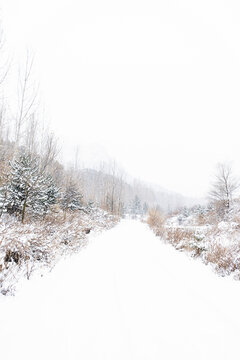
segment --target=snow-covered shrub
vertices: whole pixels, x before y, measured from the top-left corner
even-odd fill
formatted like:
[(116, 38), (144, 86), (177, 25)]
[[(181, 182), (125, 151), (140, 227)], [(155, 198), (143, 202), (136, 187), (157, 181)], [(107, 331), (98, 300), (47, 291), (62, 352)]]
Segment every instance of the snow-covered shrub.
[(168, 228), (170, 229), (166, 229), (165, 238), (165, 239), (173, 245), (176, 246), (178, 246), (178, 248), (181, 248), (182, 243), (188, 239), (192, 237), (192, 232), (190, 232), (181, 228)]
[(65, 191), (62, 196), (61, 202), (61, 206), (63, 210), (74, 211), (83, 209), (83, 204), (82, 200), (83, 196), (82, 195), (78, 190), (76, 184), (75, 185), (72, 181), (67, 187)]
[(199, 232), (195, 232), (192, 238), (188, 243), (188, 249), (186, 250), (190, 251), (192, 256), (196, 256), (197, 257), (202, 255), (207, 249), (205, 241), (205, 236), (202, 234), (197, 233)]
[(154, 211), (149, 218), (148, 223), (155, 233), (167, 242), (174, 246), (177, 250), (184, 251), (191, 256), (198, 257), (206, 264), (210, 264), (218, 274), (224, 276), (232, 274), (235, 279), (240, 280), (240, 199), (235, 199), (232, 203), (230, 208), (223, 218), (220, 213), (213, 204), (205, 206), (197, 206), (193, 207), (187, 211), (185, 208), (167, 217), (165, 223), (162, 222), (160, 234), (157, 231), (158, 217)]
[(223, 276), (225, 275), (229, 275), (233, 272), (240, 269), (240, 244), (235, 244), (231, 246), (229, 246), (218, 243), (214, 242), (216, 243), (210, 244), (210, 245), (207, 252), (205, 253), (204, 260), (206, 264), (211, 263), (214, 267), (214, 268), (219, 274)]
[(27, 212), (32, 216), (42, 216), (46, 214), (51, 205), (55, 204), (57, 199), (58, 191), (51, 176), (46, 174), (40, 170), (38, 159), (25, 154), (21, 154), (18, 159), (15, 160), (10, 163), (10, 174), (6, 184), (2, 187), (0, 203), (1, 213), (6, 212), (10, 214), (15, 214), (21, 217), (23, 223)]
[(183, 250), (189, 252), (193, 256), (199, 256), (203, 253), (202, 252), (206, 250), (204, 240), (204, 236), (192, 229), (176, 228), (172, 227), (174, 228), (166, 228), (165, 232), (164, 237), (165, 240), (170, 243), (179, 250)]
[(69, 211), (64, 213), (60, 210), (56, 213), (50, 213), (41, 220), (33, 220), (23, 224), (8, 214), (4, 215), (0, 218), (0, 233), (1, 237), (0, 248), (0, 293), (5, 294), (13, 294), (16, 284), (21, 277), (25, 277), (29, 278), (36, 269), (51, 269), (60, 258), (77, 252), (88, 243), (87, 233), (97, 232), (110, 228), (116, 224), (117, 218), (107, 213), (100, 209), (96, 209), (91, 212), (71, 212)]

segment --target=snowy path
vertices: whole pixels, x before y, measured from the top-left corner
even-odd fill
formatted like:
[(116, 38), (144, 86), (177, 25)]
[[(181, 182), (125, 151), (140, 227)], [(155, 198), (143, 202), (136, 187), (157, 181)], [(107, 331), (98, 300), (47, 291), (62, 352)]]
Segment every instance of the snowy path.
[(0, 298), (0, 359), (48, 360), (69, 360), (73, 359), (86, 360), (125, 360), (212, 359), (237, 359), (239, 355), (240, 323), (240, 283), (232, 280), (219, 278), (203, 265), (187, 257), (168, 246), (161, 243), (144, 224), (132, 221), (122, 221), (117, 227), (93, 239), (88, 247), (73, 258), (60, 262), (50, 274), (24, 283), (15, 298)]

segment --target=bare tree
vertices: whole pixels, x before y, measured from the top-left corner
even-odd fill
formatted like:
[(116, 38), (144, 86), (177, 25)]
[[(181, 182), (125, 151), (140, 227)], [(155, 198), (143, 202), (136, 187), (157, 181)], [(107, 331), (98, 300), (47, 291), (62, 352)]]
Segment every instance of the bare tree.
[(6, 78), (9, 71), (10, 63), (8, 58), (4, 49), (4, 45), (5, 41), (4, 38), (3, 31), (0, 23), (0, 143), (4, 136), (4, 132), (6, 136), (7, 134), (8, 136), (9, 127), (7, 123), (6, 122), (6, 106), (4, 96), (4, 89), (3, 84)]
[(123, 188), (124, 180), (124, 173), (122, 172), (123, 173), (119, 173), (118, 180), (118, 191), (117, 204), (118, 202), (117, 209), (117, 215), (119, 215), (120, 216), (123, 210), (123, 200), (124, 186)]
[(32, 80), (32, 73), (34, 60), (32, 56), (27, 52), (26, 60), (23, 71), (19, 71), (18, 97), (18, 110), (15, 121), (15, 137), (16, 145), (18, 145), (20, 139), (22, 128), (24, 124), (35, 111), (36, 105), (37, 100), (38, 90)]
[(122, 209), (123, 203), (123, 192), (124, 172), (120, 169), (115, 160), (110, 160), (108, 164), (104, 163), (101, 164), (102, 184), (102, 197), (101, 202), (104, 208), (113, 214), (118, 215), (120, 214)]
[(29, 154), (36, 155), (37, 151), (38, 143), (38, 137), (39, 123), (35, 113), (32, 113), (30, 117), (27, 124), (25, 136), (25, 146)]
[(45, 135), (43, 138), (43, 147), (41, 151), (41, 159), (42, 157), (41, 166), (41, 170), (44, 171), (55, 161), (57, 156), (59, 153), (58, 143), (56, 138), (54, 134), (52, 133), (45, 133)]
[(75, 149), (75, 153), (74, 166), (74, 172), (77, 173), (79, 169), (79, 147), (78, 145)]
[(4, 132), (6, 124), (5, 120), (6, 116), (5, 118), (6, 109), (4, 105), (3, 103), (0, 109), (0, 145), (1, 143), (1, 142), (4, 137)]
[(9, 65), (10, 63), (8, 58), (7, 57), (5, 52), (4, 51), (4, 42), (5, 44), (3, 32), (1, 25), (0, 26), (0, 50), (1, 54), (0, 71), (0, 85), (2, 85), (7, 76), (7, 75), (9, 71)]
[(233, 199), (235, 196), (239, 187), (239, 182), (235, 177), (232, 170), (231, 166), (228, 164), (220, 163), (217, 168), (217, 172), (215, 176), (215, 181), (213, 182), (211, 191), (209, 193), (209, 198), (214, 202), (220, 204), (224, 209), (228, 211), (230, 209)]
[(108, 193), (109, 197), (108, 202), (109, 200), (109, 205), (110, 209), (109, 209), (111, 213), (115, 213), (116, 209), (116, 193), (117, 181), (116, 172), (117, 170), (116, 165), (116, 161), (114, 160), (109, 162), (109, 173), (110, 177)]

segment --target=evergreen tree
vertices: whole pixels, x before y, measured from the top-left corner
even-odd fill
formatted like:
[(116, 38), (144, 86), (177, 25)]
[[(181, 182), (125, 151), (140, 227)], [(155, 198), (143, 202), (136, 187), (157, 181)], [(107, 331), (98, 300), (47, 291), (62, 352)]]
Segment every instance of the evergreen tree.
[(11, 173), (7, 201), (7, 211), (11, 214), (16, 213), (21, 214), (22, 222), (24, 222), (25, 213), (27, 206), (32, 206), (32, 200), (35, 199), (40, 184), (38, 180), (38, 168), (37, 161), (32, 159), (28, 156), (23, 154), (16, 160), (10, 163), (11, 169)]
[(82, 196), (80, 192), (78, 190), (76, 184), (75, 185), (72, 181), (67, 187), (62, 197), (62, 199), (61, 204), (64, 211), (68, 210), (72, 211), (81, 210), (83, 209), (82, 200)]
[(90, 213), (94, 211), (98, 206), (98, 204), (95, 204), (93, 200), (89, 200), (86, 206), (86, 209), (85, 209), (87, 213)]
[(142, 211), (141, 201), (140, 200), (138, 196), (136, 195), (133, 200), (132, 205), (132, 213), (134, 216), (141, 215)]
[(10, 163), (11, 170), (8, 182), (6, 185), (5, 200), (1, 207), (2, 211), (6, 211), (11, 214), (17, 214), (21, 216), (22, 223), (24, 222), (26, 211), (28, 208), (33, 216), (41, 216), (45, 214), (56, 198), (57, 191), (53, 192), (53, 181), (44, 173), (40, 173), (39, 168), (39, 163), (37, 159), (23, 153), (18, 159)]
[(59, 191), (53, 179), (50, 175), (44, 175), (43, 178), (43, 186), (42, 191), (40, 191), (38, 195), (35, 199), (36, 215), (45, 215), (49, 210), (51, 206), (56, 204), (57, 202)]
[(111, 212), (113, 211), (111, 197), (109, 193), (107, 193), (106, 198), (106, 210), (110, 212)]
[(45, 183), (47, 187), (46, 193), (47, 195), (47, 204), (49, 208), (51, 205), (55, 205), (57, 202), (58, 197), (59, 193), (59, 189), (56, 185), (53, 179), (50, 175), (47, 175), (45, 181)]
[(3, 213), (7, 211), (6, 205), (7, 205), (8, 188), (8, 184), (6, 182), (0, 189), (0, 215), (1, 217)]
[(149, 207), (147, 203), (145, 202), (143, 205), (143, 213), (144, 215), (147, 214)]

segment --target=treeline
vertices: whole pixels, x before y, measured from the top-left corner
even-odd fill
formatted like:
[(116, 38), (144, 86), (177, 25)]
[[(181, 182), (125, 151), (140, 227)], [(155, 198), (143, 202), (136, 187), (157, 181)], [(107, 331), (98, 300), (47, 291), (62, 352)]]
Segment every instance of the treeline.
[(80, 180), (82, 190), (84, 198), (90, 201), (94, 199), (100, 207), (114, 214), (120, 215), (144, 216), (147, 212), (148, 208), (157, 208), (160, 212), (168, 213), (180, 208), (185, 205), (193, 205), (195, 200), (177, 194), (165, 191), (160, 188), (155, 189), (154, 187), (137, 180), (130, 179), (114, 160), (109, 162), (101, 163), (98, 169), (80, 169), (77, 171), (77, 175)]
[(42, 114), (39, 87), (34, 78), (34, 60), (32, 55), (28, 52), (24, 63), (16, 69), (16, 65), (11, 67), (5, 59), (3, 34), (0, 38), (0, 63), (0, 81), (0, 215), (6, 213), (14, 215), (23, 222), (28, 218), (43, 218), (52, 211), (59, 209), (66, 211), (87, 211), (92, 207), (99, 207), (114, 215), (121, 216), (129, 214), (134, 217), (145, 215), (149, 207), (158, 206), (165, 212), (171, 211), (189, 202), (178, 194), (173, 194), (153, 188), (138, 181), (128, 181), (125, 174), (113, 160), (108, 163), (102, 163), (97, 170), (87, 169), (79, 169), (76, 163), (68, 169), (58, 162), (59, 146), (56, 137), (49, 129)]
[(34, 57), (27, 51), (25, 62), (19, 66), (12, 65), (7, 61), (7, 55), (4, 49), (4, 42), (3, 33), (0, 32), (0, 155), (0, 216), (7, 213), (16, 217), (23, 222), (29, 219), (44, 218), (49, 214), (60, 210), (64, 212), (89, 211), (95, 207), (99, 207), (114, 215), (123, 216), (127, 211), (134, 215), (142, 215), (146, 212), (147, 206), (134, 191), (133, 187), (127, 185), (124, 173), (114, 161), (101, 165), (98, 171), (80, 169), (75, 165), (68, 169), (58, 162), (59, 146), (56, 137), (49, 130), (42, 115), (39, 88), (34, 78)]
[(126, 176), (123, 170), (119, 168), (115, 161), (100, 164), (100, 169), (96, 170), (92, 169), (82, 169), (77, 172), (81, 185), (82, 192), (84, 197), (88, 202), (95, 201), (95, 203), (103, 209), (111, 213), (119, 216), (132, 215), (132, 217), (143, 216), (146, 214), (149, 206), (147, 199), (144, 194), (140, 191), (132, 183), (132, 185), (126, 180)]
[(79, 181), (75, 173), (66, 169), (57, 160), (59, 149), (58, 142), (54, 135), (49, 130), (41, 114), (41, 108), (39, 92), (39, 87), (34, 79), (34, 60), (32, 55), (27, 51), (25, 62), (20, 66), (11, 66), (5, 53), (3, 32), (1, 30), (0, 35), (0, 74), (0, 216), (6, 213), (16, 216), (23, 222), (28, 218), (43, 218), (52, 211), (56, 211), (58, 207), (64, 211), (88, 211), (89, 204), (84, 203)]
[(54, 210), (54, 206), (58, 205), (63, 211), (73, 211), (80, 210), (87, 211), (87, 205), (83, 203), (82, 196), (76, 183), (69, 178), (65, 183), (62, 191), (59, 186), (56, 178), (56, 174), (52, 174), (46, 170), (42, 164), (40, 157), (30, 153), (27, 153), (25, 149), (21, 149), (13, 159), (9, 161), (8, 169), (1, 178), (0, 199), (0, 214), (6, 213), (13, 214), (20, 218), (23, 224), (26, 214), (30, 217), (35, 218), (45, 217), (49, 212)]

